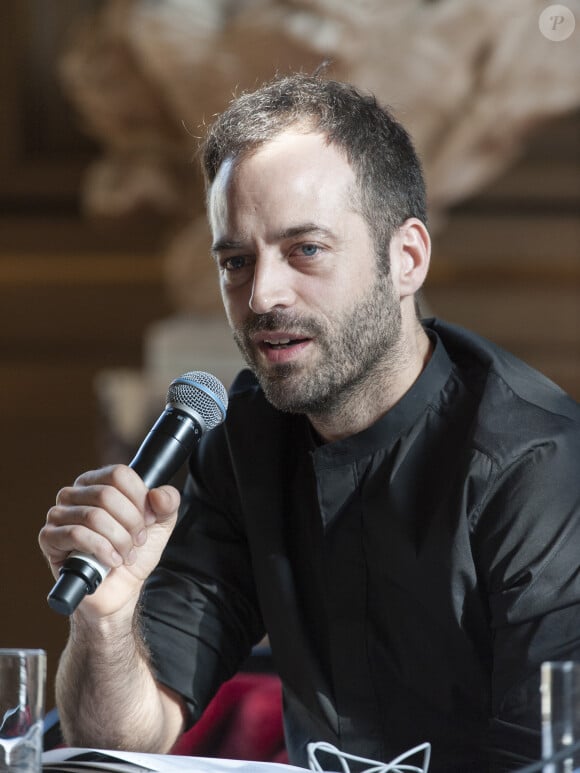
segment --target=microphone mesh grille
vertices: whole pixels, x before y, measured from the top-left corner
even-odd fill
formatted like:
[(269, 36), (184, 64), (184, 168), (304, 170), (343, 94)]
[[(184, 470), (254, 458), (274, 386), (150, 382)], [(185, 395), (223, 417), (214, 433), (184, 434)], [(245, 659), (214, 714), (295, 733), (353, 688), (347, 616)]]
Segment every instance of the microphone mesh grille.
[(192, 409), (201, 416), (204, 421), (207, 430), (211, 429), (220, 424), (225, 418), (228, 401), (227, 391), (221, 382), (214, 376), (205, 372), (193, 371), (188, 372), (171, 382), (167, 395), (167, 404), (179, 404)]

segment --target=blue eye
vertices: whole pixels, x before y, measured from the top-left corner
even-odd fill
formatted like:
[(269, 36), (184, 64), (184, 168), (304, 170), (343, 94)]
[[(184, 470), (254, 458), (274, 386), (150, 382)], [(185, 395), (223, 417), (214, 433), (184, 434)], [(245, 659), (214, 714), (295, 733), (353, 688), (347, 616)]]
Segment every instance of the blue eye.
[(318, 252), (319, 248), (317, 244), (305, 244), (301, 246), (301, 250), (305, 256), (310, 257), (314, 256)]

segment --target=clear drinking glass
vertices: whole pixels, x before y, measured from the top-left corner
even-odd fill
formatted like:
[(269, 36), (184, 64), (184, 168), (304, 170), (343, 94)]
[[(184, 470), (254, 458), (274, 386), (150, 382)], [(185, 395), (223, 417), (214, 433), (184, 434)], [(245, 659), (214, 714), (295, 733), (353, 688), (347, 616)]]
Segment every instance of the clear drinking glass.
[(46, 676), (46, 652), (39, 649), (0, 649), (0, 773), (39, 773), (41, 769), (41, 760), (43, 740), (44, 695)]
[[(580, 744), (580, 662), (566, 661), (543, 663), (541, 669), (542, 727), (542, 757), (545, 762), (544, 773), (572, 773), (580, 770), (580, 749), (572, 750), (571, 746)], [(554, 755), (561, 752), (563, 758), (555, 762), (548, 762)], [(571, 751), (566, 754), (567, 748)]]

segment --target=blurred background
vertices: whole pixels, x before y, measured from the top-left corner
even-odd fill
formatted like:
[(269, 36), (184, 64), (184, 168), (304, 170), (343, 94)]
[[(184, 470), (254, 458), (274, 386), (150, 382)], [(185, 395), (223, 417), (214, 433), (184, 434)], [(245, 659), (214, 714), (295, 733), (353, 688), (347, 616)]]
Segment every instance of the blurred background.
[(535, 0), (139, 0), (3, 0), (0, 12), (0, 364), (2, 448), (0, 459), (2, 558), (0, 580), (1, 646), (43, 646), (49, 653), (49, 708), (56, 664), (67, 633), (67, 621), (48, 609), (45, 598), (53, 582), (37, 547), (37, 534), (58, 490), (85, 469), (110, 461), (127, 461), (150, 422), (160, 412), (169, 380), (187, 370), (209, 370), (228, 384), (240, 364), (223, 320), (203, 211), (203, 192), (194, 150), (204, 124), (238, 92), (291, 69), (311, 71), (325, 59), (333, 61), (327, 74), (373, 92), (410, 128), (425, 164), (435, 253), (424, 296), (428, 312), (469, 327), (510, 349), (580, 399), (580, 9), (578, 0), (555, 5)]

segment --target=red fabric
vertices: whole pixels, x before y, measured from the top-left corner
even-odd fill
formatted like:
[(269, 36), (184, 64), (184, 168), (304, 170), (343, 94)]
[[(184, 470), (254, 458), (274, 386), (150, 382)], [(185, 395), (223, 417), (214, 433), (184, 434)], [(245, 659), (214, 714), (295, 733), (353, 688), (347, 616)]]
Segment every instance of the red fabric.
[(197, 723), (179, 739), (172, 751), (176, 754), (246, 760), (281, 762), (288, 762), (284, 741), (282, 715), (281, 683), (277, 676), (265, 674), (241, 673), (224, 683)]

